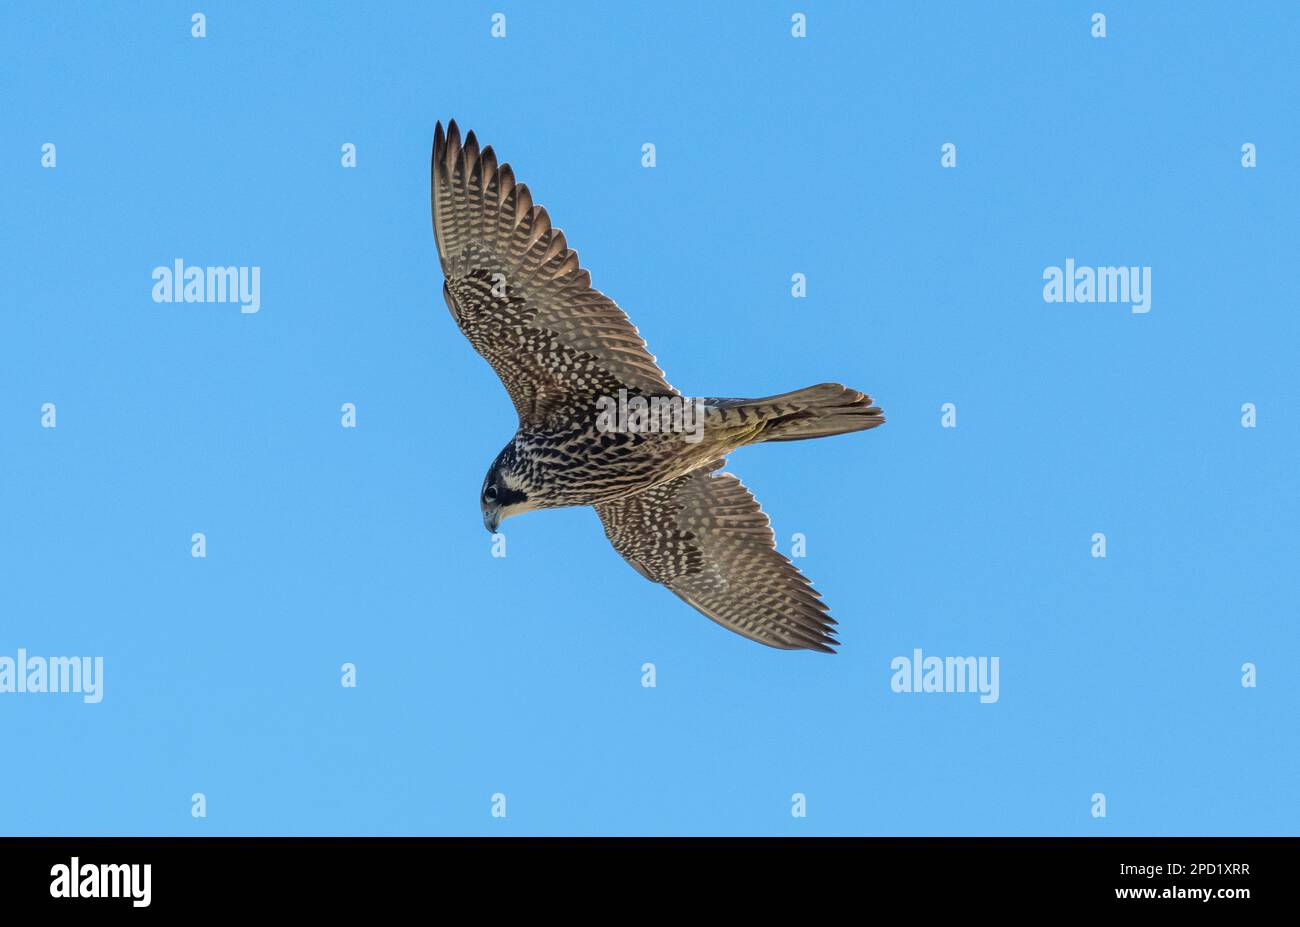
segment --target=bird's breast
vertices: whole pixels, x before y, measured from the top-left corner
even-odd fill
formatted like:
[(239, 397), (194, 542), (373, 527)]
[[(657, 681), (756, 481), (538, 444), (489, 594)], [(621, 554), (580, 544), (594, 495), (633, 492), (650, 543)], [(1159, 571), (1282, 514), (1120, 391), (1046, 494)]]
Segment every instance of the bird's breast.
[(521, 461), (526, 461), (531, 489), (528, 496), (544, 507), (602, 504), (643, 491), (696, 469), (716, 459), (731, 449), (714, 447), (708, 440), (688, 442), (683, 435), (671, 433), (651, 434), (599, 431), (593, 427), (566, 434), (534, 434), (525, 436), (519, 448)]

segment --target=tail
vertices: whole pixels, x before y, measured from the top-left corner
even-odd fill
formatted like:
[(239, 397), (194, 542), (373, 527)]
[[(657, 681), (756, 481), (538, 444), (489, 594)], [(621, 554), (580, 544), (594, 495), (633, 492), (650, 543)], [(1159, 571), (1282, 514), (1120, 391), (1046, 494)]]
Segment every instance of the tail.
[(838, 384), (825, 383), (783, 394), (755, 399), (720, 399), (708, 401), (729, 416), (737, 412), (746, 420), (760, 425), (754, 437), (746, 443), (801, 440), (865, 430), (879, 426), (886, 421), (882, 410), (874, 405), (870, 396)]

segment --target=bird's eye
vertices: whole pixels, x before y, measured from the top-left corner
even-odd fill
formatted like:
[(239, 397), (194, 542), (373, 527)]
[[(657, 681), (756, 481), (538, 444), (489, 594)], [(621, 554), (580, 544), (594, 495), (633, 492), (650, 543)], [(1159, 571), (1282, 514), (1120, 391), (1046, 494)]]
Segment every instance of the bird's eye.
[(487, 502), (495, 502), (497, 499), (497, 488), (493, 485), (489, 485), (484, 492), (484, 497)]

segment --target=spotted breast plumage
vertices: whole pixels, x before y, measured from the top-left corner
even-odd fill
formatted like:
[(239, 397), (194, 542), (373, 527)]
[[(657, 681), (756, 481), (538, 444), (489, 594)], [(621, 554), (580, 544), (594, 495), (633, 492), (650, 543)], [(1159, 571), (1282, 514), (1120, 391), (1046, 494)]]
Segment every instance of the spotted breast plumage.
[(454, 121), (436, 125), (431, 168), (432, 224), (445, 281), (442, 294), (458, 327), (498, 374), (518, 413), (519, 428), (490, 466), (479, 499), (485, 527), (494, 533), (503, 519), (534, 509), (593, 505), (615, 550), (646, 578), (663, 585), (717, 623), (748, 638), (776, 648), (833, 652), (835, 621), (809, 581), (775, 547), (773, 531), (755, 499), (735, 476), (721, 472), (727, 454), (744, 445), (811, 438), (869, 429), (885, 421), (868, 395), (837, 384), (822, 384), (763, 399), (687, 398), (669, 385), (633, 324), (613, 301), (596, 289), (560, 230), (488, 146), (481, 149), (472, 131), (462, 138)]

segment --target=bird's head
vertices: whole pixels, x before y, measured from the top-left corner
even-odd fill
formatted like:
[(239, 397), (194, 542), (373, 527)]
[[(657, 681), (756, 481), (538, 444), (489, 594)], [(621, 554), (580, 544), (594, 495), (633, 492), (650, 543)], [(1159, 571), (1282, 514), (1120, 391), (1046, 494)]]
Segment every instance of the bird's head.
[(523, 475), (516, 469), (512, 445), (508, 445), (492, 464), (486, 475), (480, 496), (480, 504), (485, 528), (491, 533), (496, 533), (500, 523), (509, 517), (528, 511), (534, 507), (526, 490)]

